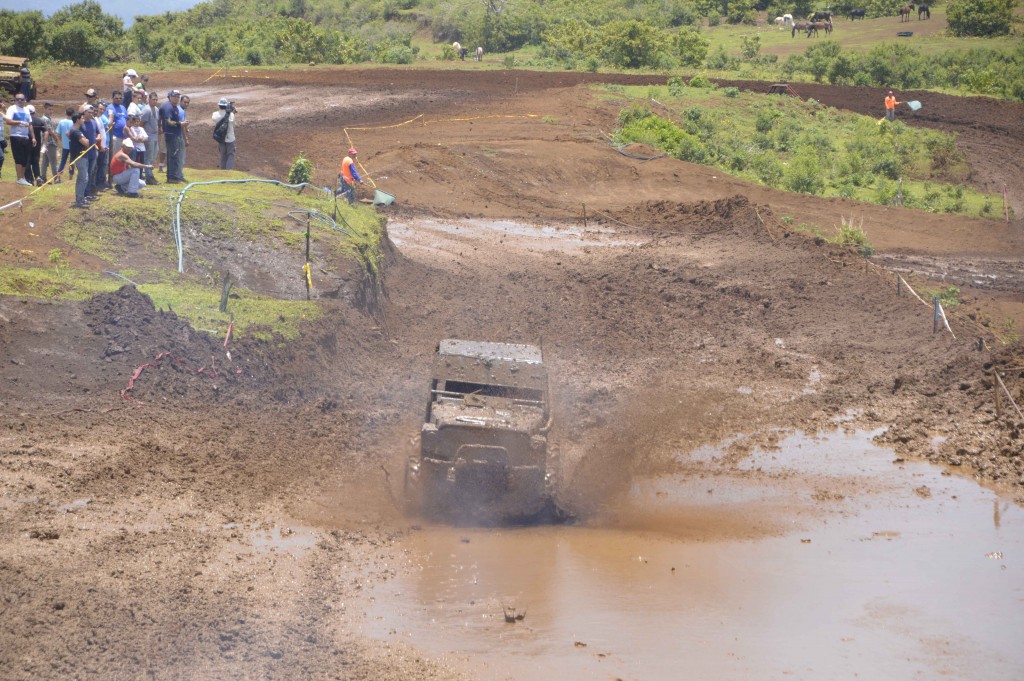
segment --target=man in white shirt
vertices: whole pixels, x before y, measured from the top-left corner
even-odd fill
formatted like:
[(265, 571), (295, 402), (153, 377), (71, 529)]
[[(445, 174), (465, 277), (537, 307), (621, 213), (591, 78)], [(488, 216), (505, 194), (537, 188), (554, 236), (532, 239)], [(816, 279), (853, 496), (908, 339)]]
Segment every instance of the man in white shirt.
[(18, 93), (15, 98), (15, 103), (8, 108), (4, 116), (5, 122), (10, 128), (9, 132), (11, 151), (16, 164), (17, 184), (31, 186), (30, 182), (24, 177), (33, 149), (37, 143), (31, 124), (32, 116), (28, 109), (27, 101), (24, 94)]

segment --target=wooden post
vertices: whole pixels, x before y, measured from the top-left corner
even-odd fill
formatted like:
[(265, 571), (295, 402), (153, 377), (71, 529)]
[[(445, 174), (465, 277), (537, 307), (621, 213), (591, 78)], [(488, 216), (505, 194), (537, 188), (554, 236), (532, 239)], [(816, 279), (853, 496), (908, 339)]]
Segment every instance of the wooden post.
[(586, 206), (584, 202), (582, 205), (583, 211), (583, 220), (584, 228), (586, 229), (588, 225)]
[(897, 294), (898, 297), (902, 296), (902, 278), (900, 274), (896, 272)]
[(933, 333), (937, 333), (939, 330), (940, 310), (940, 306), (939, 297), (935, 295), (934, 300), (934, 306), (933, 329)]
[(1004, 183), (1003, 192), (1004, 210), (1005, 220), (1008, 224), (1009, 220), (1008, 213), (1008, 208), (1007, 189)]
[(979, 337), (978, 340), (978, 350), (979, 352), (983, 352), (985, 348), (985, 346), (984, 337)]
[(993, 387), (994, 393), (996, 414), (999, 419), (1002, 415), (1001, 402), (1000, 389), (998, 377), (994, 366), (992, 370), (993, 374)]
[[(307, 268), (309, 267), (311, 246), (310, 225), (309, 212), (306, 215), (306, 249), (305, 256)], [(311, 291), (310, 290), (310, 283), (309, 276), (305, 277), (307, 300), (310, 300)]]
[(227, 305), (229, 293), (233, 283), (231, 279), (230, 273), (225, 273), (222, 288), (222, 293), (219, 308), (220, 312), (227, 312)]

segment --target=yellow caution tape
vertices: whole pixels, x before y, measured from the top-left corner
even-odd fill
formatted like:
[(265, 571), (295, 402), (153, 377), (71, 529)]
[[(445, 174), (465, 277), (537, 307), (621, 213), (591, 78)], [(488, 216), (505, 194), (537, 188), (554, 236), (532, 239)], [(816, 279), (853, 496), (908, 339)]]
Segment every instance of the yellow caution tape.
[(306, 277), (307, 287), (312, 290), (311, 267), (309, 261), (302, 267)]

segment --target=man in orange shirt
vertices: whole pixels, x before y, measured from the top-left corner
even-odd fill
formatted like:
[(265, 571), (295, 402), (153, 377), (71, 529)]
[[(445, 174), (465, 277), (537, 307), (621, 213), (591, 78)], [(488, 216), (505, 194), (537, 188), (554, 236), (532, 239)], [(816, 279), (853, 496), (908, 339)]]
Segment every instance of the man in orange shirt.
[(888, 90), (888, 95), (885, 99), (886, 119), (891, 122), (895, 120), (895, 107), (903, 102), (897, 101), (892, 90)]
[(355, 184), (358, 183), (362, 184), (362, 180), (355, 165), (354, 157), (356, 157), (358, 153), (355, 148), (350, 148), (347, 155), (343, 160), (338, 176), (339, 180), (339, 188), (338, 193), (346, 197), (349, 204), (352, 204), (355, 198)]

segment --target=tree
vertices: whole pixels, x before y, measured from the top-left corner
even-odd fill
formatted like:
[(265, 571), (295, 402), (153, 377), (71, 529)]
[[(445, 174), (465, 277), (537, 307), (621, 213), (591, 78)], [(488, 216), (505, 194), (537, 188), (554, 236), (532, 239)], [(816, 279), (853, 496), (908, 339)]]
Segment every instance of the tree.
[(691, 28), (681, 28), (674, 38), (674, 49), (680, 65), (697, 67), (704, 63), (709, 48), (709, 41), (696, 30)]
[(947, 9), (948, 31), (959, 38), (969, 36), (984, 37), (1007, 35), (1011, 30), (1013, 13), (1018, 0), (951, 0)]
[(51, 58), (85, 67), (97, 67), (105, 63), (107, 42), (97, 34), (92, 24), (82, 20), (70, 20), (62, 23), (50, 29), (47, 37), (48, 53)]
[(49, 23), (51, 27), (55, 27), (74, 22), (84, 22), (90, 25), (93, 33), (110, 45), (124, 36), (125, 32), (124, 25), (120, 18), (104, 13), (100, 4), (94, 0), (84, 0), (79, 3), (66, 6), (53, 14), (50, 18)]
[(43, 54), (45, 47), (44, 35), (45, 19), (42, 13), (38, 11), (15, 12), (8, 10), (0, 10), (0, 54), (30, 58), (37, 58)]
[(738, 24), (740, 23), (754, 25), (757, 20), (757, 13), (754, 8), (754, 0), (731, 0), (728, 5), (727, 22), (731, 24)]
[(667, 38), (656, 28), (645, 22), (633, 20), (625, 21), (611, 21), (603, 28), (602, 49), (605, 59), (611, 65), (622, 68), (633, 68), (652, 67), (658, 65), (661, 54), (668, 50)]

